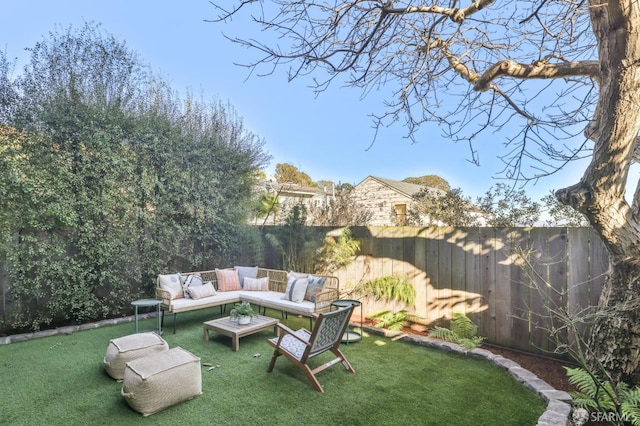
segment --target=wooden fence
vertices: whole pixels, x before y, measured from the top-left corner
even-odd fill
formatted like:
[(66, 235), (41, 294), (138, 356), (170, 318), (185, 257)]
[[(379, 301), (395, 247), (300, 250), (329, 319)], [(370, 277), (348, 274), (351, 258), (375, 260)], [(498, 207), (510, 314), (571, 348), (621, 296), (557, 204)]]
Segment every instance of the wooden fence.
[[(465, 312), (479, 327), (479, 335), (485, 337), (487, 342), (533, 353), (546, 353), (555, 349), (547, 334), (551, 321), (549, 308), (554, 305), (569, 312), (576, 312), (583, 307), (597, 304), (609, 263), (608, 251), (591, 228), (530, 228), (352, 227), (352, 235), (361, 241), (361, 251), (353, 264), (337, 272), (342, 289), (347, 289), (359, 281), (391, 275), (406, 276), (416, 289), (417, 296), (415, 309), (410, 310), (416, 320), (427, 325), (446, 323), (453, 312)], [(364, 315), (370, 315), (386, 309), (399, 310), (401, 306), (390, 306), (365, 298), (363, 302)], [(328, 231), (319, 229), (319, 239)], [(265, 259), (273, 258), (273, 254), (265, 253)]]
[[(591, 228), (518, 228), (374, 227), (351, 227), (352, 236), (361, 241), (361, 251), (353, 263), (334, 274), (339, 277), (341, 289), (346, 290), (360, 281), (392, 275), (406, 276), (415, 288), (417, 295), (416, 306), (409, 311), (415, 320), (428, 326), (441, 323), (447, 324), (453, 312), (465, 312), (479, 327), (479, 335), (485, 337), (487, 342), (533, 353), (543, 353), (555, 349), (548, 338), (548, 308), (550, 303), (572, 312), (577, 312), (582, 308), (597, 304), (609, 263), (608, 252)], [(398, 310), (405, 307), (386, 304), (362, 297), (364, 316), (387, 310)], [(2, 315), (5, 314), (5, 294), (9, 286), (6, 268), (0, 261), (0, 292)], [(265, 243), (263, 267), (279, 268), (281, 258)], [(321, 227), (307, 229), (309, 235), (321, 241), (329, 234), (340, 235), (341, 229)], [(528, 264), (522, 261), (522, 254), (527, 254)]]

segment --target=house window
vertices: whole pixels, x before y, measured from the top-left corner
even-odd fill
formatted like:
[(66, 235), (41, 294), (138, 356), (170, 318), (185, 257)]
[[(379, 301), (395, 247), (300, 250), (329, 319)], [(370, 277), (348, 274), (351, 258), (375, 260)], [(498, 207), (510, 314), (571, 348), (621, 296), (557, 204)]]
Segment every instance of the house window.
[(407, 221), (407, 208), (406, 204), (395, 204), (394, 207), (395, 212), (396, 216), (396, 224), (401, 225), (406, 225)]

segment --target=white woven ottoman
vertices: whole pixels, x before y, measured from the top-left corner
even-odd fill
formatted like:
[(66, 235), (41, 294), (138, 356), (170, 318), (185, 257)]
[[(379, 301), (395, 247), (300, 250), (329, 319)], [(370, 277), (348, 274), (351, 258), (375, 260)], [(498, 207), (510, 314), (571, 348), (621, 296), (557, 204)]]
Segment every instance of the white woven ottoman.
[(161, 352), (168, 351), (169, 347), (166, 341), (154, 332), (132, 334), (111, 340), (108, 346), (104, 360), (105, 371), (112, 377), (117, 380), (123, 380), (126, 363), (143, 356)]
[(150, 355), (130, 361), (126, 365), (121, 393), (131, 407), (138, 412), (146, 416), (156, 413), (164, 409), (202, 394), (202, 384), (200, 359), (182, 348), (177, 347), (168, 351)]

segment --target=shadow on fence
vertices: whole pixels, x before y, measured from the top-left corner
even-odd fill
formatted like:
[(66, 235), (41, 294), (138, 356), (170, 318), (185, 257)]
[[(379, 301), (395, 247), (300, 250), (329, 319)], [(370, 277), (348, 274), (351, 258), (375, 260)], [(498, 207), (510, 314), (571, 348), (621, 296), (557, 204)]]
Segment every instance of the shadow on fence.
[[(450, 320), (452, 312), (465, 312), (479, 327), (479, 335), (486, 337), (487, 342), (533, 353), (548, 353), (556, 349), (548, 336), (547, 330), (554, 319), (549, 309), (556, 307), (575, 313), (582, 307), (597, 304), (606, 272), (609, 268), (609, 258), (605, 247), (591, 228), (485, 228), (413, 227), (351, 227), (352, 236), (361, 241), (361, 251), (354, 263), (335, 273), (340, 279), (341, 290), (346, 290), (357, 282), (392, 275), (406, 276), (416, 289), (416, 306), (410, 312), (415, 320), (428, 326)], [(363, 309), (366, 316), (384, 310), (397, 310), (403, 308), (364, 298)], [(318, 238), (324, 238), (331, 230), (318, 227)], [(264, 259), (275, 259), (267, 246)], [(587, 325), (583, 325), (581, 331), (586, 331)]]

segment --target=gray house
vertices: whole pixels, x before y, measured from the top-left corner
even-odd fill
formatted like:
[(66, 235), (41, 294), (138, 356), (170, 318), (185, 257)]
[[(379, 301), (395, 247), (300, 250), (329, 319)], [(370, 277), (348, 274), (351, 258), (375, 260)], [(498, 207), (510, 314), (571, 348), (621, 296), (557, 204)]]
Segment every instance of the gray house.
[[(372, 176), (369, 176), (355, 186), (353, 193), (354, 200), (374, 213), (369, 225), (376, 226), (388, 226), (403, 225), (407, 223), (407, 213), (416, 201), (415, 194), (426, 188), (420, 185)], [(431, 189), (440, 193), (444, 193), (444, 191), (432, 187)], [(424, 219), (428, 222), (428, 217)]]
[[(417, 202), (416, 195), (421, 191), (427, 190), (431, 195), (440, 196), (447, 194), (441, 189), (372, 176), (368, 176), (354, 188), (353, 195), (355, 201), (374, 213), (368, 225), (377, 226), (391, 226), (406, 225), (408, 220), (408, 214)], [(485, 226), (487, 222), (486, 218), (480, 209), (472, 203), (467, 203), (465, 209), (474, 219), (476, 226)], [(450, 224), (437, 220), (427, 213), (416, 218), (421, 226), (445, 226)]]

